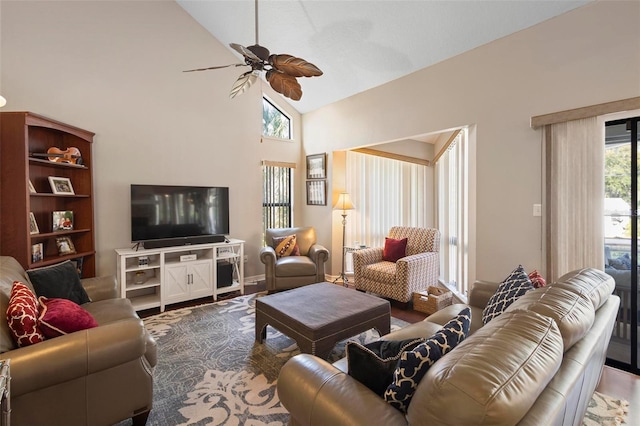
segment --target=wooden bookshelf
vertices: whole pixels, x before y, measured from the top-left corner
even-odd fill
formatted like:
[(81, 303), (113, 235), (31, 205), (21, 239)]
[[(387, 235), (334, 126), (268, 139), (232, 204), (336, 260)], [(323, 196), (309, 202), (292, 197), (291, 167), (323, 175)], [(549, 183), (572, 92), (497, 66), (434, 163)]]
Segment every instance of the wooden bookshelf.
[[(27, 269), (55, 264), (65, 260), (83, 258), (83, 277), (95, 277), (95, 252), (92, 169), (92, 146), (94, 133), (29, 112), (1, 112), (0, 117), (0, 171), (1, 175), (0, 194), (1, 201), (0, 216), (0, 254), (14, 257)], [(54, 161), (33, 155), (46, 153), (52, 147), (65, 150), (71, 147), (78, 148), (81, 154), (81, 164)], [(53, 211), (73, 211), (73, 229), (53, 231)], [(73, 188), (73, 194), (54, 194), (49, 181), (49, 176), (69, 179)], [(56, 242), (59, 237), (67, 237), (75, 247), (76, 253), (60, 254)], [(32, 259), (32, 245), (43, 243), (43, 257), (39, 260)], [(30, 214), (35, 218), (39, 232), (32, 233)], [(30, 182), (35, 189), (35, 193), (30, 192)]]

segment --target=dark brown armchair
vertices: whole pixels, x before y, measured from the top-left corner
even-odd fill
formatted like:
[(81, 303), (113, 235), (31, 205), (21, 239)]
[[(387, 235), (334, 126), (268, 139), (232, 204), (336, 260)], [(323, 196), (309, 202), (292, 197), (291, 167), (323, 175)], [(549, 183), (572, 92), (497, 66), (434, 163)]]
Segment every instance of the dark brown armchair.
[[(266, 229), (265, 241), (268, 245), (260, 250), (260, 259), (265, 265), (266, 288), (268, 292), (273, 292), (325, 281), (325, 264), (329, 258), (329, 251), (323, 246), (316, 243), (316, 233), (314, 227), (297, 227), (293, 228)], [(299, 255), (278, 256), (276, 249), (278, 242), (273, 240), (291, 235), (295, 235), (298, 248)]]

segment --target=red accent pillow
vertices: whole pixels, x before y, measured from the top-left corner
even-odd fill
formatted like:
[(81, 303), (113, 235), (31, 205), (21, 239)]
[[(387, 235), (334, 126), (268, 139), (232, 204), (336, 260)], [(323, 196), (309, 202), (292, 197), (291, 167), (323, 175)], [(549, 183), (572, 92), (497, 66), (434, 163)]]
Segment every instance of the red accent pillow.
[(38, 300), (40, 304), (41, 308), (39, 319), (40, 328), (43, 334), (48, 338), (52, 338), (71, 333), (77, 331), (97, 327), (98, 324), (91, 314), (79, 305), (67, 299), (57, 298), (48, 299), (42, 295)]
[(399, 239), (394, 239), (386, 237), (383, 252), (383, 260), (392, 262), (396, 262), (400, 259), (406, 256), (407, 238)]
[(542, 276), (537, 270), (533, 270), (528, 276), (534, 287), (535, 288), (545, 287), (546, 285), (546, 281)]
[(45, 337), (39, 328), (38, 321), (38, 303), (35, 295), (31, 289), (23, 283), (18, 281), (14, 281), (12, 287), (6, 315), (7, 322), (13, 337), (19, 347), (23, 347), (44, 341)]

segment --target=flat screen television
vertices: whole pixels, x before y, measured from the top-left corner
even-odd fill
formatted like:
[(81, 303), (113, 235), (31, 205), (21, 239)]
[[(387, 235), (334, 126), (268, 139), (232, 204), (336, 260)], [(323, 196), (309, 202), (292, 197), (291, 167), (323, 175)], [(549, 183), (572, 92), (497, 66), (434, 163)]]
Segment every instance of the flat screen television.
[(131, 184), (131, 240), (135, 243), (143, 243), (145, 248), (150, 248), (207, 243), (225, 241), (225, 235), (229, 234), (229, 187), (178, 186), (164, 185), (149, 185)]

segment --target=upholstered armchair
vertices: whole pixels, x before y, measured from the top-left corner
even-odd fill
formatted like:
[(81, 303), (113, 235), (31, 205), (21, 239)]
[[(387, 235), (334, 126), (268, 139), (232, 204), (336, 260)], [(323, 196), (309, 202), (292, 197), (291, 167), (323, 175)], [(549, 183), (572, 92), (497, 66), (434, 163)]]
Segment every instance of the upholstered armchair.
[[(314, 227), (298, 227), (292, 228), (266, 229), (265, 238), (267, 245), (260, 250), (260, 259), (265, 265), (266, 288), (268, 292), (273, 292), (325, 281), (325, 264), (329, 257), (329, 252), (325, 247), (316, 243), (316, 233)], [(285, 239), (295, 234), (295, 242), (291, 243), (291, 239)]]
[(438, 229), (428, 228), (406, 227), (392, 227), (389, 233), (388, 238), (400, 240), (407, 237), (406, 255), (395, 262), (383, 260), (383, 247), (370, 248), (359, 250), (353, 252), (355, 286), (357, 290), (367, 291), (405, 303), (411, 301), (412, 293), (424, 290), (430, 285), (436, 285), (439, 277), (439, 257), (440, 235)]

